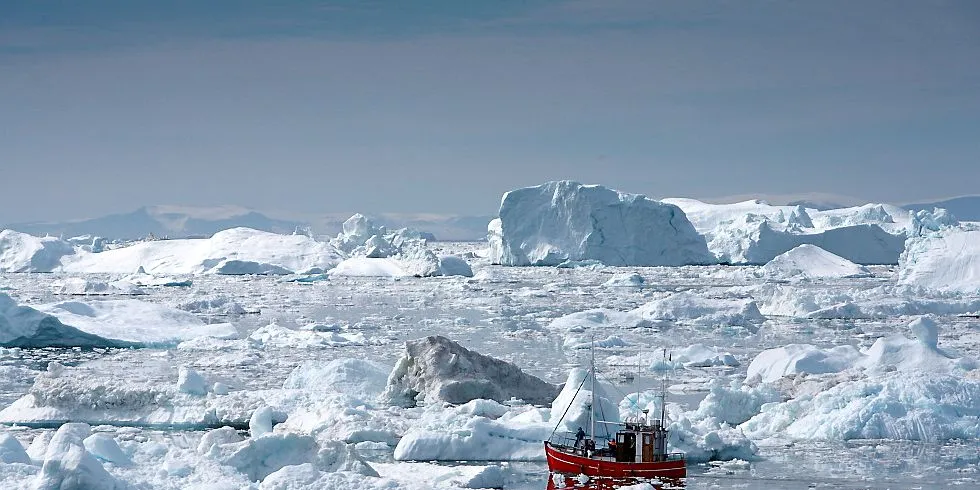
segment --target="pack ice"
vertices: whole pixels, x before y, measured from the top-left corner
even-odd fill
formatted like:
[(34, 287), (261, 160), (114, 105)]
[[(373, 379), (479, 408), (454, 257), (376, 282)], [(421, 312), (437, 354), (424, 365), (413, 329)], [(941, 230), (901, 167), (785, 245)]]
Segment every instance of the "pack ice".
[(557, 265), (566, 261), (597, 260), (608, 266), (675, 266), (689, 264), (707, 264), (715, 262), (704, 242), (681, 210), (673, 205), (652, 200), (638, 194), (626, 194), (597, 185), (585, 185), (569, 181), (554, 181), (542, 185), (509, 191), (503, 195), (498, 215), (489, 225), (490, 259), (493, 263), (514, 266), (537, 265)]

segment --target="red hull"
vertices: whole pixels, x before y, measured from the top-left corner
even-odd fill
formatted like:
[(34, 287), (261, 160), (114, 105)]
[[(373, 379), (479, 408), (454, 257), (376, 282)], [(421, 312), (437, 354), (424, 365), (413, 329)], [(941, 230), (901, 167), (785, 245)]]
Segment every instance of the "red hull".
[(686, 477), (686, 461), (682, 459), (657, 462), (619, 462), (593, 459), (557, 450), (545, 441), (545, 450), (550, 472), (575, 475), (582, 474), (592, 477), (625, 478), (639, 478), (678, 479)]

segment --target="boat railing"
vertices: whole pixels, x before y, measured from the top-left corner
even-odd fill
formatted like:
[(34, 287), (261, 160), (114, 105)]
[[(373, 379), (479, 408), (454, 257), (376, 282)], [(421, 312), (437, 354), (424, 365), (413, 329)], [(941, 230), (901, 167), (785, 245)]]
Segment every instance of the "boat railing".
[[(576, 434), (567, 430), (566, 432), (556, 432), (547, 440), (552, 447), (558, 447), (575, 448), (577, 440)], [(608, 442), (604, 439), (599, 438), (595, 439), (597, 449), (601, 449), (608, 446)]]
[(554, 432), (551, 436), (548, 441), (551, 446), (556, 447), (575, 447), (576, 439), (575, 433), (569, 432)]

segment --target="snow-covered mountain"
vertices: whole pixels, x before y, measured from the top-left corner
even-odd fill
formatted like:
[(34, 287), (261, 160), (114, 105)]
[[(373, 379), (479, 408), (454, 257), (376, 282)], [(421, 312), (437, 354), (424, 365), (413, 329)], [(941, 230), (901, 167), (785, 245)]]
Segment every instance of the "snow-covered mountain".
[[(278, 233), (290, 233), (310, 227), (316, 234), (335, 235), (341, 230), (343, 222), (354, 213), (350, 212), (322, 214), (285, 218), (274, 218), (258, 211), (238, 206), (194, 207), (190, 206), (158, 205), (142, 207), (129, 213), (114, 214), (88, 219), (51, 222), (28, 222), (7, 224), (0, 227), (38, 236), (48, 235), (70, 237), (85, 235), (99, 236), (112, 240), (132, 240), (142, 238), (152, 234), (158, 237), (182, 238), (193, 237), (208, 237), (220, 231), (232, 228), (243, 227)], [(369, 216), (393, 229), (406, 227), (431, 232), (440, 240), (480, 240), (486, 237), (487, 224), (492, 216), (455, 216), (451, 215), (383, 213)]]
[(208, 237), (221, 230), (238, 227), (246, 227), (270, 232), (289, 233), (306, 226), (304, 222), (271, 218), (259, 212), (236, 206), (196, 207), (163, 205), (142, 207), (130, 213), (114, 214), (88, 219), (57, 222), (34, 222), (8, 224), (5, 228), (35, 235), (48, 235), (70, 237), (84, 235), (94, 235), (116, 240), (129, 240), (143, 238), (150, 234), (160, 237), (182, 238), (187, 237)]

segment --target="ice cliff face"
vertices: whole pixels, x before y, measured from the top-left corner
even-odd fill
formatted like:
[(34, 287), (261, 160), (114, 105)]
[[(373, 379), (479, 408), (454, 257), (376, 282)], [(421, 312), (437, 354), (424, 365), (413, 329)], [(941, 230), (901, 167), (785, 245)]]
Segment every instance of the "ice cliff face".
[(498, 216), (488, 227), (492, 262), (504, 265), (520, 266), (531, 265), (556, 265), (565, 261), (597, 260), (611, 266), (672, 266), (715, 263), (715, 259), (708, 250), (705, 242), (679, 207), (649, 199), (641, 195), (621, 193), (598, 185), (584, 185), (569, 181), (557, 181), (504, 193)]
[(899, 283), (908, 285), (924, 287), (932, 290), (954, 292), (973, 295), (980, 294), (980, 230), (957, 230), (952, 229), (908, 239), (905, 252), (901, 255), (899, 274)]
[(389, 376), (383, 399), (393, 404), (410, 406), (423, 399), (429, 403), (441, 401), (457, 404), (463, 404), (475, 399), (487, 399), (502, 402), (515, 398), (534, 404), (549, 404), (558, 393), (557, 387), (538, 378), (523, 372), (513, 364), (471, 351), (444, 337), (431, 336), (425, 338), (407, 342), (405, 353), (397, 363)]

